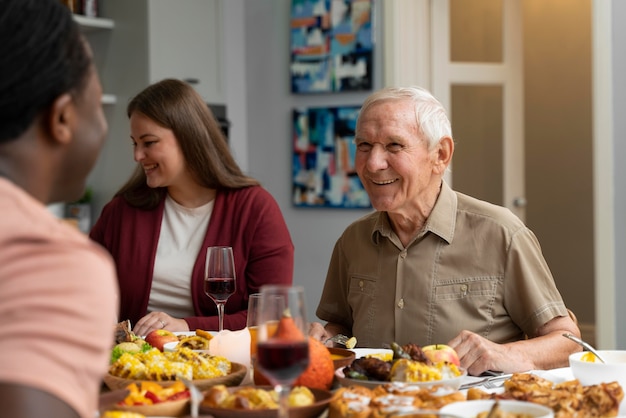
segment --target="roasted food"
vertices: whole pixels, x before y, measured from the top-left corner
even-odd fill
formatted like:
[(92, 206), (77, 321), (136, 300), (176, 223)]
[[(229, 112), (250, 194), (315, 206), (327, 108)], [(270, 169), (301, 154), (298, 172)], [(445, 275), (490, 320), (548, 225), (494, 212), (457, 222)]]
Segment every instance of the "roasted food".
[(401, 346), (394, 342), (390, 345), (394, 354), (392, 361), (386, 361), (373, 357), (363, 357), (355, 360), (348, 366), (343, 369), (344, 376), (351, 379), (377, 381), (385, 382), (389, 381), (412, 382), (427, 382), (453, 378), (461, 375), (461, 370), (454, 364), (444, 361), (433, 363), (418, 345), (411, 343)]
[(371, 357), (361, 357), (363, 358), (356, 359), (348, 366), (343, 369), (345, 376), (351, 378), (362, 379), (362, 375), (366, 380), (387, 381), (389, 380), (392, 364), (391, 362), (387, 362), (377, 358)]
[[(461, 392), (438, 388), (420, 388), (402, 383), (390, 383), (371, 389), (359, 386), (342, 387), (337, 390), (329, 406), (329, 418), (384, 418), (399, 415), (406, 417), (419, 411), (438, 410), (444, 406), (451, 403), (465, 400), (465, 396)], [(420, 418), (429, 416), (419, 414)]]
[[(219, 408), (243, 410), (251, 410), (274, 409), (278, 409), (278, 394), (273, 390), (267, 390), (252, 386), (242, 387), (231, 392), (225, 385), (217, 385), (210, 388), (205, 394), (203, 405), (212, 408)], [(298, 407), (309, 406), (315, 402), (315, 397), (308, 387), (296, 386), (290, 390), (288, 401), (290, 407)]]
[(410, 343), (398, 348), (402, 349), (402, 351), (408, 355), (410, 359), (428, 365), (432, 365), (432, 361), (428, 358), (420, 346)]
[(187, 336), (180, 338), (177, 347), (181, 347), (188, 348), (192, 350), (209, 350), (210, 339), (197, 335)]
[(488, 393), (477, 388), (468, 389), (467, 396), (468, 400), (477, 399), (513, 399), (533, 402), (547, 406), (554, 410), (556, 418), (610, 417), (617, 416), (620, 404), (624, 397), (623, 388), (616, 382), (606, 383), (589, 386), (582, 386), (577, 379), (557, 384), (535, 375), (522, 373), (517, 373), (504, 383), (504, 393), (498, 394)]
[(134, 338), (134, 335), (131, 330), (131, 325), (129, 320), (125, 320), (127, 321), (122, 321), (116, 324), (114, 330), (115, 340), (117, 344), (125, 342), (132, 342)]

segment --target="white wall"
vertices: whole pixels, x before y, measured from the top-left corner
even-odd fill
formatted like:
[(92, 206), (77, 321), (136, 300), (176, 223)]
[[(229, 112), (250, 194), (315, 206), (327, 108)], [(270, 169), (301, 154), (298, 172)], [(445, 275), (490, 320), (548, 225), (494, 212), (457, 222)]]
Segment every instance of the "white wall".
[[(369, 92), (356, 93), (296, 95), (290, 94), (289, 57), (289, 32), (290, 0), (265, 0), (260, 1), (245, 1), (245, 20), (242, 26), (246, 28), (246, 76), (247, 90), (246, 94), (249, 173), (259, 179), (278, 201), (290, 230), (295, 247), (295, 264), (294, 283), (305, 286), (310, 320), (317, 320), (314, 314), (322, 289), (332, 249), (336, 240), (348, 224), (365, 214), (368, 210), (320, 209), (293, 208), (291, 200), (291, 110), (295, 107), (346, 105), (360, 105)], [(382, 86), (381, 48), (377, 47), (374, 71), (376, 89)], [(380, 31), (376, 31), (377, 45), (382, 45)], [(377, 23), (381, 21), (381, 14), (376, 12), (375, 17)], [(228, 4), (244, 0), (227, 0)]]

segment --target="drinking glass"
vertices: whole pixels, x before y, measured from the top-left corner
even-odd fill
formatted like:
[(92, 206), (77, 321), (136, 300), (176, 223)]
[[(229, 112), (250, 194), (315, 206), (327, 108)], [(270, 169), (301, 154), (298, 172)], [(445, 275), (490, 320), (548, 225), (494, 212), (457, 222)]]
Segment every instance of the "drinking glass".
[(304, 289), (298, 286), (268, 285), (261, 288), (261, 296), (257, 312), (259, 316), (256, 361), (255, 365), (271, 383), (280, 398), (278, 413), (278, 418), (288, 418), (288, 398), (293, 382), (305, 371), (309, 364), (308, 325), (306, 319), (306, 311)]
[(232, 247), (224, 246), (213, 246), (207, 248), (207, 253), (205, 267), (205, 275), (204, 288), (205, 292), (216, 304), (218, 309), (219, 323), (219, 331), (223, 331), (224, 306), (229, 297), (234, 293), (236, 288), (235, 283), (236, 276), (235, 275), (234, 261)]
[(256, 355), (257, 347), (257, 337), (259, 321), (259, 306), (261, 297), (261, 293), (255, 293), (249, 295), (249, 296), (246, 327), (248, 328), (250, 335), (251, 339), (250, 352), (252, 359)]

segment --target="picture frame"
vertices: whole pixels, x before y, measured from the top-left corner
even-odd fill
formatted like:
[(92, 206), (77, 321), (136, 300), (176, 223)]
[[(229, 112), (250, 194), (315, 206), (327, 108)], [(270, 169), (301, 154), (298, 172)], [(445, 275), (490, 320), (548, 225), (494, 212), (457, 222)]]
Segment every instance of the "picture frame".
[(290, 68), (292, 93), (301, 94), (371, 90), (373, 82), (373, 47), (374, 43), (372, 18), (373, 0), (292, 0), (290, 29), (291, 33), (291, 59)]
[(355, 162), (356, 148), (354, 140), (355, 128), (360, 106), (340, 106), (336, 107), (318, 107), (294, 109), (292, 113), (293, 137), (293, 160), (292, 201), (294, 206), (300, 207), (365, 208), (371, 208), (369, 198), (355, 170)]

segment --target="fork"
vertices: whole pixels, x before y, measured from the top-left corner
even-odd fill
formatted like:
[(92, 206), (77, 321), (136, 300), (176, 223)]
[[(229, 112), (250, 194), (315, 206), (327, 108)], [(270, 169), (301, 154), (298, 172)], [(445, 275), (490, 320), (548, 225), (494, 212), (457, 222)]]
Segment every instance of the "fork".
[(189, 389), (191, 398), (191, 418), (198, 418), (199, 408), (200, 404), (204, 398), (204, 395), (193, 382), (185, 378), (179, 376), (179, 378), (185, 385)]
[(486, 389), (493, 389), (501, 387), (504, 383), (506, 379), (502, 379), (500, 380), (490, 380), (486, 381), (483, 385)]
[(513, 375), (509, 374), (502, 374), (504, 375), (486, 377), (480, 380), (469, 383), (462, 384), (459, 388), (459, 390), (463, 390), (478, 386), (483, 386), (486, 388), (496, 388), (500, 386), (496, 386), (502, 382), (503, 385), (504, 380), (508, 379)]
[[(356, 340), (353, 336), (352, 338), (342, 334), (337, 334), (332, 337), (328, 338), (324, 343), (325, 344), (332, 341), (333, 342), (347, 347), (348, 348), (353, 348), (356, 344)], [(353, 339), (354, 339), (354, 344), (352, 344), (348, 343)]]

